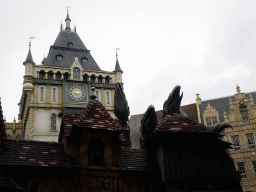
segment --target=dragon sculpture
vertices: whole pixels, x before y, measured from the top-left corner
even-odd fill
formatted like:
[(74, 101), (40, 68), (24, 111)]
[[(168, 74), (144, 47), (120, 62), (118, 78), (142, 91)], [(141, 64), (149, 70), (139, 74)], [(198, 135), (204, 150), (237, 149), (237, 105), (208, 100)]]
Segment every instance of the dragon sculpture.
[(123, 131), (126, 141), (126, 146), (131, 146), (130, 135), (130, 129), (128, 123), (128, 118), (130, 113), (128, 103), (126, 99), (125, 93), (123, 92), (123, 88), (121, 83), (116, 83), (115, 86), (114, 107), (114, 112), (115, 116), (119, 119), (122, 126), (124, 130), (124, 133)]
[[(155, 111), (154, 105), (150, 105), (144, 114), (144, 115), (141, 121), (141, 125), (140, 129), (142, 134), (141, 140), (140, 142), (141, 148), (146, 148), (151, 137), (157, 125), (157, 117)], [(175, 113), (180, 114), (180, 106), (183, 95), (183, 92), (180, 96), (180, 91), (181, 87), (179, 85), (175, 86), (167, 99), (164, 103), (163, 107), (163, 111), (162, 118), (166, 116), (167, 115), (172, 115)], [(226, 122), (222, 122), (222, 123), (217, 124), (210, 127), (209, 128), (212, 132), (218, 134), (218, 137), (223, 137), (224, 135), (223, 133), (226, 128), (233, 128), (230, 123)], [(232, 148), (231, 146), (232, 144), (228, 142), (224, 141), (222, 141), (223, 145), (225, 145), (225, 148)]]
[(163, 116), (168, 115), (172, 115), (174, 113), (179, 113), (180, 115), (180, 106), (183, 95), (183, 92), (181, 96), (180, 95), (180, 88), (182, 88), (178, 85), (174, 87), (168, 98), (164, 103), (163, 108)]
[(142, 137), (140, 139), (140, 144), (141, 148), (146, 148), (146, 147), (148, 144), (149, 140), (153, 133), (153, 132), (157, 125), (157, 117), (155, 111), (155, 109), (153, 105), (150, 105), (147, 109), (141, 121), (141, 125), (140, 129), (142, 134)]

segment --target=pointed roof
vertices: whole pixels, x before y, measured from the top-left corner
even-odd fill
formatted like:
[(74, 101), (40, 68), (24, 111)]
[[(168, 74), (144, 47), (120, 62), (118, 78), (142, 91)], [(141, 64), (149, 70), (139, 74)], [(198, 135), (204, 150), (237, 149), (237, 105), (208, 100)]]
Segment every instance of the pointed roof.
[(118, 59), (118, 56), (116, 52), (116, 62), (115, 71), (114, 69), (115, 73), (117, 71), (121, 71), (123, 74), (123, 70), (122, 72)]
[(99, 101), (95, 100), (89, 102), (87, 106), (83, 111), (81, 115), (64, 114), (59, 138), (60, 143), (63, 137), (67, 137), (72, 136), (75, 129), (83, 129), (102, 130), (121, 133), (123, 131), (123, 127), (122, 127), (120, 122), (116, 120), (114, 120), (105, 108)]
[(0, 147), (3, 147), (3, 144), (5, 148), (6, 140), (6, 132), (5, 125), (4, 121), (2, 108), (1, 103), (1, 97), (0, 100)]
[(34, 63), (33, 60), (31, 52), (31, 42), (29, 45), (29, 49), (27, 57), (25, 62), (23, 63), (28, 62)]
[[(76, 32), (67, 31), (63, 31), (61, 30), (58, 35), (54, 43), (50, 48), (48, 55), (43, 64), (43, 65), (47, 66), (60, 67), (70, 68), (74, 62), (75, 61), (75, 57), (78, 57), (78, 60), (83, 69), (88, 70), (102, 71), (90, 53), (90, 50), (88, 50), (79, 36)], [(63, 59), (59, 62), (56, 58), (56, 55), (62, 55)], [(86, 62), (82, 62), (82, 58), (87, 58)]]
[(70, 16), (69, 18), (68, 8), (67, 10), (67, 16), (65, 20), (66, 22), (66, 20), (70, 20), (71, 22)]

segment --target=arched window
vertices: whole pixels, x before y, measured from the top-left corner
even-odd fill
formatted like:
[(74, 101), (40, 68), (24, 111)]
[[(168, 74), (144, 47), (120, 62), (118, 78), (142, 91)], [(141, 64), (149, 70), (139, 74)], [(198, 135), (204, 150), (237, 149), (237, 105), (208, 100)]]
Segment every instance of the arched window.
[(68, 80), (69, 75), (66, 71), (66, 73), (64, 73), (64, 80)]
[(19, 135), (17, 135), (15, 139), (16, 140), (22, 140), (21, 136)]
[(40, 79), (44, 79), (45, 77), (45, 73), (42, 69), (39, 73), (39, 77)]
[(92, 138), (89, 143), (88, 156), (88, 165), (91, 166), (103, 166), (104, 151), (104, 147), (101, 141), (101, 140), (94, 138)]
[(109, 84), (109, 79), (110, 79), (108, 75), (105, 79), (105, 84)]
[(80, 79), (80, 69), (76, 67), (73, 69), (73, 79)]
[(89, 75), (85, 74), (83, 76), (83, 81), (86, 82), (88, 81), (88, 76)]
[(92, 75), (91, 78), (91, 82), (94, 83), (95, 83), (95, 75)]
[(102, 83), (102, 77), (101, 74), (98, 78), (98, 83)]
[(48, 79), (53, 79), (53, 73), (54, 72), (50, 71), (48, 73)]
[(61, 78), (61, 73), (58, 71), (56, 74), (56, 80), (60, 80)]
[(56, 114), (52, 114), (51, 117), (51, 130), (56, 130)]

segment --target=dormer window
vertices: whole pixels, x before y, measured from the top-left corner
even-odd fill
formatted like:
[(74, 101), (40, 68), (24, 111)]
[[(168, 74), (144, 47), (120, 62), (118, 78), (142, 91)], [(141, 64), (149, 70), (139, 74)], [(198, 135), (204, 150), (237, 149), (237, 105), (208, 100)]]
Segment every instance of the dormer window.
[(63, 60), (63, 56), (61, 55), (56, 55), (56, 59), (59, 61), (62, 61)]
[(88, 59), (86, 57), (82, 57), (84, 58), (81, 58), (81, 62), (84, 63), (88, 62)]
[(73, 47), (73, 43), (69, 42), (71, 43), (68, 43), (68, 47)]

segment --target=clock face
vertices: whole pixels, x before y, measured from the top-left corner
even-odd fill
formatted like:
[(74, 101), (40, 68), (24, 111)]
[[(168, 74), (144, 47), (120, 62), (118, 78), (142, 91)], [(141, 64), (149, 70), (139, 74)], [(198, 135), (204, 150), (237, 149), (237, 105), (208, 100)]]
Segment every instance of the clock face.
[(67, 102), (83, 102), (87, 103), (88, 93), (87, 88), (87, 84), (71, 83), (67, 83), (66, 89), (67, 89), (66, 91), (67, 95)]

